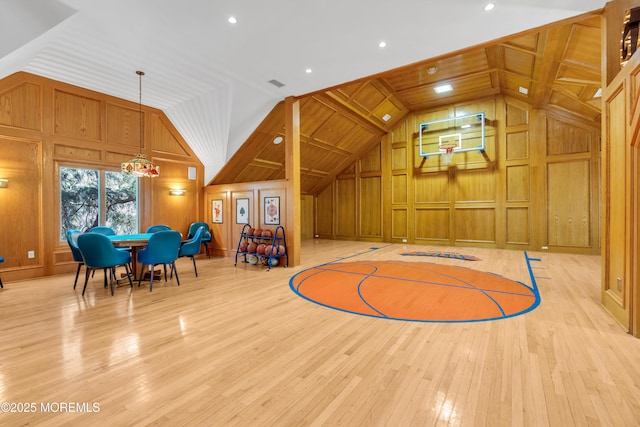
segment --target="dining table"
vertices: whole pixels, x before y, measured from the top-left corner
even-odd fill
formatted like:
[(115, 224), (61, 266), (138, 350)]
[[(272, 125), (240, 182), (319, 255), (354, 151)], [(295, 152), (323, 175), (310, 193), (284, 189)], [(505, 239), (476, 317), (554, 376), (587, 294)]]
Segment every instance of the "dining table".
[(135, 233), (133, 234), (127, 234), (107, 236), (116, 247), (125, 247), (131, 249), (132, 267), (133, 279), (137, 280), (141, 276), (142, 272), (138, 272), (137, 259), (137, 254), (140, 249), (146, 247), (150, 238), (154, 233)]

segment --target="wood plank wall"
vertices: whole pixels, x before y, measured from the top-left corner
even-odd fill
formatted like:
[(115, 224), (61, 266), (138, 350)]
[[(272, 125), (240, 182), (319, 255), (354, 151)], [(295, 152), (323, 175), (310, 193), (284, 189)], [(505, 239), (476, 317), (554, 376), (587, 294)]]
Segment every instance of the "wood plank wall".
[[(209, 223), (212, 231), (213, 240), (210, 246), (211, 254), (234, 257), (242, 229), (246, 223), (255, 228), (269, 229), (275, 232), (278, 225), (282, 226), (286, 235), (288, 231), (285, 227), (285, 217), (287, 205), (285, 180), (276, 180), (251, 183), (240, 183), (205, 186), (205, 221)], [(279, 197), (280, 219), (278, 224), (266, 224), (265, 219), (265, 197)], [(249, 207), (248, 222), (238, 221), (236, 206), (238, 199), (247, 199)], [(212, 223), (212, 204), (213, 200), (221, 200), (223, 205), (222, 223)], [(309, 235), (309, 223), (313, 221), (309, 216), (310, 209), (308, 205), (304, 210), (307, 214), (305, 223), (304, 232)], [(308, 203), (308, 198), (304, 199)]]
[[(22, 72), (10, 76), (0, 81), (0, 177), (9, 179), (8, 189), (0, 189), (0, 255), (6, 258), (0, 269), (4, 282), (61, 273), (74, 270), (75, 266), (65, 239), (60, 241), (59, 208), (59, 168), (63, 166), (92, 167), (119, 170), (121, 162), (131, 158), (139, 151), (140, 128), (138, 104)], [(186, 234), (190, 222), (200, 220), (204, 213), (202, 208), (204, 172), (203, 166), (171, 123), (161, 111), (143, 106), (144, 152), (153, 162), (160, 165), (160, 178), (140, 179), (140, 231), (152, 224), (163, 223)], [(184, 197), (169, 196), (169, 190), (173, 188), (188, 190)], [(195, 179), (189, 179), (188, 168), (195, 168)], [(28, 251), (35, 251), (35, 258), (27, 258)]]
[[(467, 246), (537, 250), (547, 247), (549, 251), (595, 254), (599, 253), (600, 243), (599, 199), (600, 183), (599, 140), (600, 124), (576, 116), (533, 110), (529, 105), (513, 99), (497, 97), (411, 114), (385, 137), (378, 146), (338, 176), (331, 186), (316, 196), (316, 234), (323, 238), (454, 246)], [(485, 152), (456, 153), (451, 166), (444, 165), (438, 155), (425, 159), (419, 156), (417, 131), (421, 122), (484, 111), (488, 122)]]

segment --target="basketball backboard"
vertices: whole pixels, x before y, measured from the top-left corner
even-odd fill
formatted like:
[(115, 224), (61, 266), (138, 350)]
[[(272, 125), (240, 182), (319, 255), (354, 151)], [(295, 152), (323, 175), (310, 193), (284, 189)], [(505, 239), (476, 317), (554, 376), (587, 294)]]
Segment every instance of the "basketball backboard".
[(441, 119), (419, 124), (419, 144), (420, 156), (427, 157), (434, 155), (441, 155), (445, 154), (453, 148), (455, 153), (471, 151), (485, 151), (485, 113), (481, 112), (452, 118)]

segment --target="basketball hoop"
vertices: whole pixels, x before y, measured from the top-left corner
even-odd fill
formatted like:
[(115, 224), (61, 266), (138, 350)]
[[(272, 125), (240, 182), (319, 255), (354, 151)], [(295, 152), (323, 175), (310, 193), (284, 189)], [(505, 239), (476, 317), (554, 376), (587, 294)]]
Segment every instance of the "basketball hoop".
[(442, 155), (443, 163), (447, 165), (451, 163), (453, 158), (454, 150), (456, 146), (457, 145), (452, 145), (450, 146), (442, 147)]

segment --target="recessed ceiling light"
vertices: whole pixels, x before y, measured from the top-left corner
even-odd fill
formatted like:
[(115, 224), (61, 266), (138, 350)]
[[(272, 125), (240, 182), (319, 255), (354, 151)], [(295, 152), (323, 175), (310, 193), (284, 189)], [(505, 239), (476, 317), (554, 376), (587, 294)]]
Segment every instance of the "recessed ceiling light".
[(312, 69), (311, 68), (307, 68), (306, 70), (305, 68), (305, 72), (308, 74), (312, 73)]
[(488, 3), (484, 6), (483, 10), (487, 12), (493, 10), (495, 8), (495, 4), (493, 3)]
[(528, 88), (527, 88), (520, 86), (518, 90), (521, 93), (527, 95), (528, 93)]
[(387, 45), (388, 44), (384, 41), (380, 41), (378, 44), (379, 47), (382, 48), (386, 47)]
[(236, 24), (237, 23), (237, 19), (233, 16), (231, 16), (228, 18), (228, 22), (232, 24)]
[(273, 143), (276, 145), (280, 144), (283, 140), (283, 137), (282, 136), (278, 136), (274, 138)]
[(432, 66), (428, 68), (427, 69), (427, 74), (432, 75), (436, 73), (438, 69), (437, 68), (436, 66)]
[(385, 122), (389, 120), (392, 117), (388, 114), (389, 113), (385, 114), (382, 118)]
[(602, 88), (599, 88), (596, 92), (593, 97), (596, 98), (598, 98), (602, 96)]
[(441, 85), (434, 87), (434, 91), (438, 94), (446, 93), (447, 92), (452, 91), (453, 87), (449, 84), (444, 84), (442, 85)]

